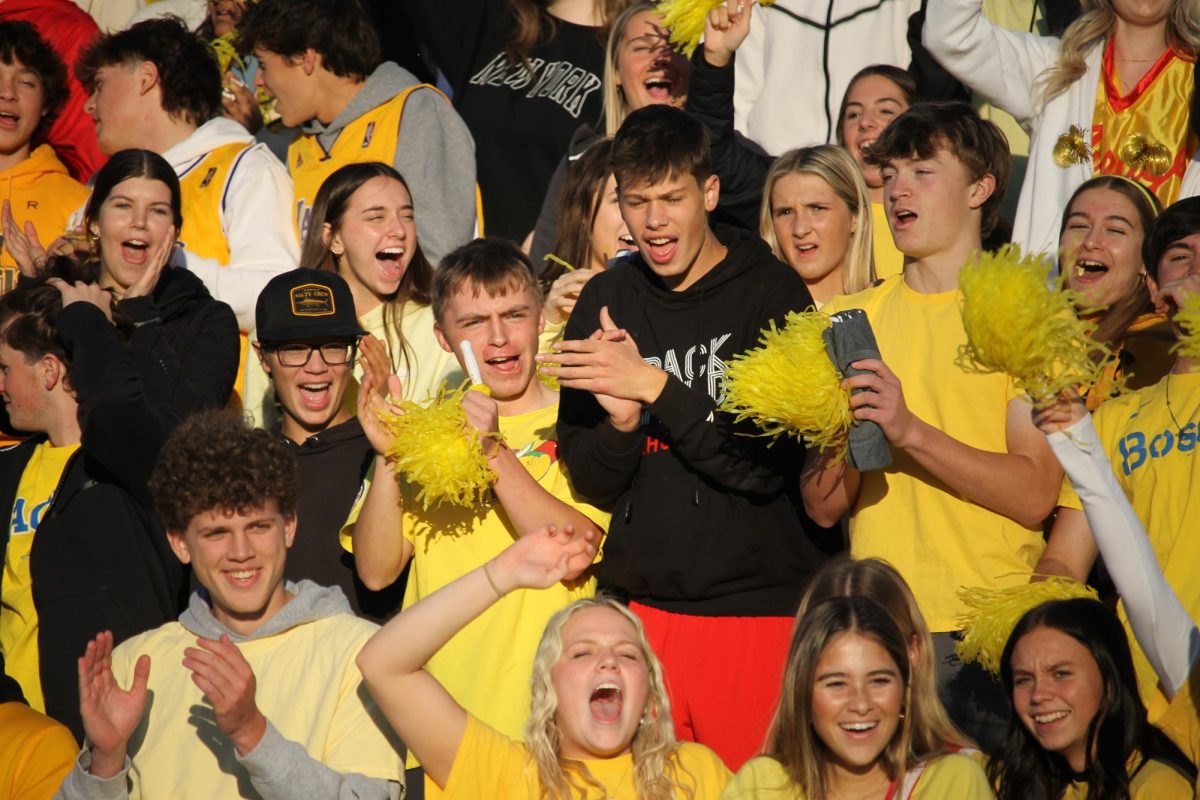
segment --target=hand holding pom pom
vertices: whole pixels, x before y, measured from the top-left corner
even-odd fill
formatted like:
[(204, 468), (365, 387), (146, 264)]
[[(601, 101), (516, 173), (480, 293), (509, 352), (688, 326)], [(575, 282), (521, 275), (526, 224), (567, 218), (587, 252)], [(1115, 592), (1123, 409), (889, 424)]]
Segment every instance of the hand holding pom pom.
[(844, 454), (847, 433), (852, 423), (848, 391), (842, 387), (842, 378), (827, 354), (823, 333), (830, 325), (829, 317), (819, 312), (792, 312), (787, 315), (785, 328), (781, 331), (773, 325), (761, 335), (761, 346), (735, 357), (728, 363), (725, 379), (725, 398), (720, 408), (736, 415), (737, 420), (750, 419), (769, 437), (789, 435), (804, 439), (821, 450), (835, 448), (840, 459)]
[(393, 437), (385, 455), (397, 473), (413, 484), (421, 487), (417, 497), (425, 509), (444, 501), (470, 507), (482, 503), (494, 477), (482, 444), (483, 438), (495, 438), (499, 435), (485, 434), (470, 425), (463, 407), (464, 389), (450, 391), (443, 387), (436, 399), (424, 406), (409, 402), (401, 403), (402, 415), (384, 413), (383, 422)]

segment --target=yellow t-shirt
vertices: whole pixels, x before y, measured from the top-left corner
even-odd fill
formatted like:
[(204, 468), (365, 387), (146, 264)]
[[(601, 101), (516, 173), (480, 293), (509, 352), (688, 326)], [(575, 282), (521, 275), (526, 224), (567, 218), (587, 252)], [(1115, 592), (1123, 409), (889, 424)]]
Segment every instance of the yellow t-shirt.
[(52, 797), (74, 765), (79, 747), (70, 731), (63, 725), (19, 702), (0, 702), (0, 796), (9, 800), (44, 800)]
[[(1129, 767), (1131, 771), (1136, 769), (1129, 786), (1131, 800), (1190, 800), (1194, 798), (1193, 786), (1185, 775), (1164, 762), (1153, 760), (1139, 766), (1141, 760), (1139, 755), (1130, 760)], [(1068, 786), (1060, 800), (1087, 800), (1089, 784), (1085, 782), (1074, 782)]]
[(78, 444), (55, 447), (47, 441), (37, 446), (22, 474), (14, 502), (9, 528), (9, 539), (5, 554), (2, 590), (0, 594), (0, 652), (4, 653), (5, 672), (19, 683), (30, 707), (45, 712), (45, 703), (40, 680), (37, 611), (33, 601), (30, 555), (34, 537), (43, 515), (50, 506), (68, 461), (78, 448)]
[(1155, 723), (1183, 752), (1195, 764), (1200, 758), (1200, 697), (1200, 667), (1193, 663), (1192, 671), (1186, 683), (1180, 687), (1174, 698), (1168, 701), (1160, 692), (1155, 698), (1148, 710), (1150, 717)]
[[(284, 737), (299, 744), (312, 757), (338, 772), (354, 772), (378, 779), (402, 781), (402, 759), (389, 741), (377, 709), (363, 688), (354, 657), (378, 626), (348, 614), (338, 614), (301, 624), (277, 635), (236, 643), (256, 675), (255, 704)], [(184, 648), (196, 646), (197, 636), (175, 621), (121, 643), (112, 654), (112, 671), (119, 686), (129, 687), (137, 658), (144, 654), (152, 659), (148, 688), (153, 699), (130, 741), (132, 800), (140, 798), (211, 798), (215, 800), (251, 796), (240, 792), (239, 784), (249, 786), (249, 775), (237, 760), (232, 742), (216, 730), (211, 708), (182, 662)]]
[[(893, 450), (893, 462), (887, 469), (863, 473), (860, 493), (849, 522), (851, 554), (854, 558), (877, 557), (894, 565), (909, 583), (932, 632), (958, 630), (957, 616), (966, 610), (958, 596), (959, 587), (1002, 588), (1025, 583), (1044, 548), (1042, 534), (957, 495), (901, 451)], [(1018, 395), (1007, 375), (967, 373), (954, 364), (959, 347), (967, 342), (959, 310), (960, 291), (924, 295), (910, 288), (899, 275), (856, 295), (835, 297), (822, 310), (829, 313), (851, 308), (865, 309), (885, 363), (900, 378), (907, 406), (917, 417), (970, 447), (1005, 454), (1008, 403)]]
[[(948, 754), (929, 762), (918, 776), (910, 794), (895, 800), (990, 800), (995, 796), (983, 770), (974, 759), (959, 754)], [(770, 757), (762, 756), (747, 762), (732, 779), (720, 796), (721, 800), (803, 800), (800, 789), (792, 784), (781, 765)]]
[[(542, 789), (536, 768), (525, 746), (501, 734), (469, 715), (465, 732), (456, 754), (446, 786), (443, 790), (427, 777), (425, 781), (426, 798), (478, 798), (523, 800), (542, 797)], [(702, 745), (683, 741), (667, 764), (667, 775), (673, 778), (677, 785), (691, 788), (693, 800), (716, 800), (731, 775), (717, 755)], [(632, 756), (627, 755), (608, 759), (586, 759), (582, 761), (591, 775), (606, 788), (602, 790), (589, 786), (585, 793), (571, 795), (579, 800), (636, 800)], [(684, 792), (676, 792), (676, 797), (688, 797)]]
[[(1096, 174), (1116, 174), (1135, 179), (1156, 195), (1165, 208), (1177, 199), (1185, 171), (1198, 146), (1189, 124), (1189, 111), (1194, 79), (1192, 62), (1168, 49), (1137, 84), (1124, 94), (1114, 64), (1114, 43), (1110, 37), (1104, 55), (1102, 76), (1097, 90), (1091, 135), (1094, 170)], [(1140, 134), (1150, 143), (1165, 146), (1171, 161), (1170, 167), (1159, 174), (1127, 164), (1121, 156), (1122, 147), (1132, 134)]]
[[(1197, 425), (1200, 420), (1200, 373), (1170, 374), (1157, 384), (1105, 402), (1094, 414), (1094, 423), (1101, 442), (1112, 463), (1116, 478), (1145, 527), (1160, 566), (1169, 584), (1194, 619), (1200, 619), (1200, 582), (1195, 579), (1200, 566), (1200, 540), (1189, 523), (1200, 513), (1200, 459), (1194, 458), (1197, 442)], [(1158, 678), (1130, 631), (1130, 638), (1141, 696), (1152, 710), (1158, 689)], [(1066, 479), (1058, 502), (1061, 506), (1082, 510), (1082, 504)], [(1129, 631), (1123, 606), (1118, 609)]]
[[(434, 316), (430, 306), (407, 301), (403, 307), (399, 325), (404, 342), (403, 348), (394, 336), (385, 335), (385, 305), (380, 305), (358, 319), (362, 328), (387, 343), (393, 367), (402, 384), (404, 399), (420, 403), (434, 396), (444, 380), (452, 388), (463, 382), (464, 376), (454, 356), (440, 346), (434, 333)], [(271, 429), (279, 424), (281, 411), (275, 406), (273, 387), (257, 356), (253, 354), (247, 365), (244, 387), (244, 410), (255, 427)], [(364, 374), (360, 360), (354, 366), (354, 380), (347, 390), (343, 403), (350, 414), (356, 414), (358, 383)], [(407, 352), (407, 362), (402, 354)]]
[[(426, 668), (467, 711), (511, 739), (522, 740), (531, 705), (530, 678), (537, 646), (549, 617), (574, 600), (595, 595), (595, 578), (587, 577), (571, 587), (561, 583), (544, 590), (519, 590), (508, 594), (460, 631), (428, 661)], [(414, 556), (403, 604), (406, 608), (498, 555), (519, 537), (497, 501), (476, 509), (443, 504), (424, 511), (415, 497), (418, 488), (402, 483), (404, 502), (403, 535), (413, 544)], [(555, 430), (558, 402), (528, 414), (498, 418), (504, 440), (543, 489), (589, 518), (603, 530), (609, 525), (609, 515), (579, 499), (571, 488), (563, 462), (559, 458)]]
[(873, 248), (876, 278), (882, 280), (902, 273), (904, 264), (904, 255), (897, 249), (888, 221), (885, 206), (881, 203), (871, 203), (872, 220)]

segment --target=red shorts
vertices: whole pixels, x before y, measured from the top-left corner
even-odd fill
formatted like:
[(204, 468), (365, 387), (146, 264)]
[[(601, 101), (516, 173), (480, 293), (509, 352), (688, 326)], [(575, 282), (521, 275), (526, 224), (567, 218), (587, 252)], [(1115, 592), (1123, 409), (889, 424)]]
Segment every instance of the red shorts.
[(629, 606), (643, 622), (650, 644), (662, 663), (677, 739), (702, 743), (716, 752), (730, 769), (735, 772), (748, 760), (764, 751), (769, 724), (774, 715), (794, 622), (794, 617), (725, 617), (695, 616), (663, 611), (633, 602)]

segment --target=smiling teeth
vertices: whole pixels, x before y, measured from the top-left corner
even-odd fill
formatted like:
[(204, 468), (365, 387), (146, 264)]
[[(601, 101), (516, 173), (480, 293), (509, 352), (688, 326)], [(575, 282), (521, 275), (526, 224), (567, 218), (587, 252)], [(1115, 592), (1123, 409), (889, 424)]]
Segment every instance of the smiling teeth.
[(1033, 717), (1035, 721), (1040, 724), (1046, 724), (1066, 717), (1070, 713), (1067, 711), (1060, 711), (1042, 715), (1036, 715)]
[(243, 580), (254, 576), (255, 572), (254, 570), (247, 570), (243, 571), (232, 571), (228, 573), (233, 579)]
[(405, 251), (403, 247), (390, 247), (379, 251), (384, 254), (391, 255), (403, 255)]
[(663, 245), (668, 244), (671, 240), (668, 238), (652, 238), (647, 240), (650, 244), (657, 245)]
[(320, 391), (328, 388), (331, 385), (328, 383), (311, 383), (307, 384), (300, 384), (300, 388), (311, 391)]
[(873, 722), (862, 722), (858, 723), (844, 723), (840, 724), (840, 727), (846, 730), (856, 732), (861, 732), (873, 729), (879, 723)]

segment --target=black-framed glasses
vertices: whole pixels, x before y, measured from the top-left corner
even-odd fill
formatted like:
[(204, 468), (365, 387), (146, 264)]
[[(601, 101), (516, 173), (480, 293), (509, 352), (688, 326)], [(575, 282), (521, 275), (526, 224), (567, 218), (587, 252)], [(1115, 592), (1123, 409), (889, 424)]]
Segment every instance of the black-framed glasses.
[(347, 364), (353, 361), (355, 355), (357, 342), (340, 342), (329, 342), (315, 346), (303, 343), (291, 343), (279, 345), (271, 349), (277, 356), (281, 365), (292, 367), (302, 367), (308, 363), (315, 349), (327, 366), (338, 366)]

